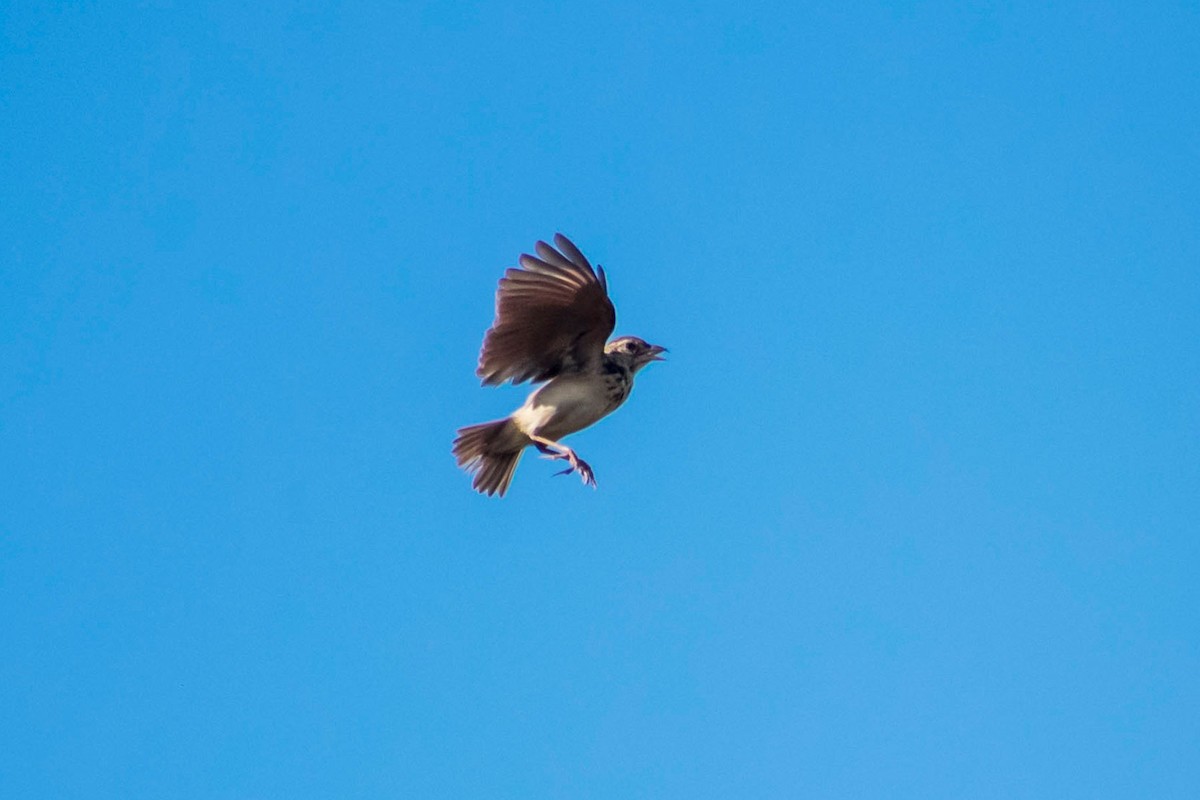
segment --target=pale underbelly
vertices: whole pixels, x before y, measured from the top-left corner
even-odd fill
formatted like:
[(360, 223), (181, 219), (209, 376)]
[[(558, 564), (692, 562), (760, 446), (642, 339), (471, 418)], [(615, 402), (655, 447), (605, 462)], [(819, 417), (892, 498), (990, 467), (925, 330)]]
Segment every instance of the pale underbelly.
[(590, 426), (617, 408), (625, 398), (613, 398), (600, 376), (556, 378), (531, 395), (524, 405), (512, 414), (512, 418), (522, 432), (555, 440)]

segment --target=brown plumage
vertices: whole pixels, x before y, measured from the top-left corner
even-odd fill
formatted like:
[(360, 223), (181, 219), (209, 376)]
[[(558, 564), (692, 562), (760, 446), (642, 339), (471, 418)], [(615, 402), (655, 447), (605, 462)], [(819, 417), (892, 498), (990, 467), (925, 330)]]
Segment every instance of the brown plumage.
[(533, 445), (549, 458), (569, 461), (565, 473), (578, 471), (585, 484), (596, 486), (591, 467), (557, 439), (593, 424), (621, 405), (631, 392), (635, 373), (659, 357), (666, 349), (627, 335), (605, 344), (615, 325), (615, 310), (607, 292), (607, 281), (603, 269), (593, 267), (573, 243), (560, 234), (554, 236), (555, 247), (540, 241), (535, 244), (536, 256), (522, 254), (519, 268), (508, 268), (497, 289), (495, 321), (484, 337), (477, 372), (484, 385), (549, 381), (530, 395), (525, 404), (506, 419), (460, 428), (452, 450), (459, 466), (474, 474), (473, 487), (483, 493), (505, 495), (525, 446)]
[(516, 430), (511, 420), (505, 419), (461, 428), (453, 450), (459, 465), (478, 464), (477, 470), (473, 484), (477, 491), (490, 495), (498, 493), (502, 496), (506, 493), (525, 447), (531, 442), (528, 438)]
[(557, 234), (554, 238), (558, 249), (540, 241), (535, 244), (537, 256), (522, 254), (519, 260), (521, 268), (509, 268), (500, 282), (497, 293), (495, 322), (484, 338), (477, 373), (484, 385), (497, 385), (509, 380), (516, 384), (529, 380), (537, 382), (548, 380), (564, 371), (595, 368), (603, 354), (605, 342), (615, 327), (615, 310), (607, 294), (607, 281), (602, 269), (595, 271), (580, 251), (564, 236)]

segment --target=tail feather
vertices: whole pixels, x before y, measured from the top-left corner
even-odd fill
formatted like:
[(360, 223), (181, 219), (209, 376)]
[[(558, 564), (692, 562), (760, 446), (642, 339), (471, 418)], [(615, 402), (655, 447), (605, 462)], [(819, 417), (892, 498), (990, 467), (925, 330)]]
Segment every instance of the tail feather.
[(473, 486), (475, 490), (488, 495), (498, 494), (503, 497), (508, 489), (523, 451), (530, 441), (516, 426), (511, 419), (506, 419), (469, 426), (459, 429), (452, 451), (460, 467), (474, 475)]

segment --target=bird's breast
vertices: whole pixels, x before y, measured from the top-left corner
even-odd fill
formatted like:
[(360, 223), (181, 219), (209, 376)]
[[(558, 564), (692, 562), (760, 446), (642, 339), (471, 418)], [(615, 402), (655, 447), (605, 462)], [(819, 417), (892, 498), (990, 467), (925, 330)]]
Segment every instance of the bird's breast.
[(530, 395), (525, 404), (511, 416), (523, 432), (556, 439), (586, 428), (613, 411), (628, 397), (632, 383), (632, 377), (627, 370), (619, 374), (605, 371), (587, 374), (559, 375)]

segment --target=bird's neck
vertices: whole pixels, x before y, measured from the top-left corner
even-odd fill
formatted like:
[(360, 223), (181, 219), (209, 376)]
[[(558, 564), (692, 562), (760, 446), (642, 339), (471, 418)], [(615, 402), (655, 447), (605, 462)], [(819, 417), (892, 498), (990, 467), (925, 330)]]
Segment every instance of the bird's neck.
[(623, 354), (617, 353), (606, 353), (602, 367), (603, 371), (610, 374), (623, 374), (630, 380), (636, 371), (636, 368), (631, 358)]

